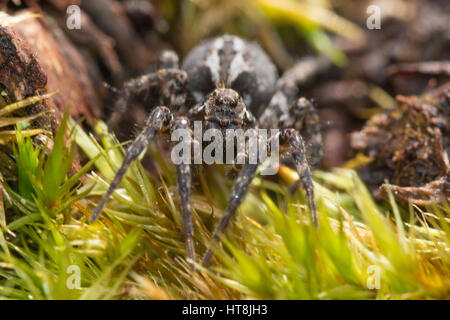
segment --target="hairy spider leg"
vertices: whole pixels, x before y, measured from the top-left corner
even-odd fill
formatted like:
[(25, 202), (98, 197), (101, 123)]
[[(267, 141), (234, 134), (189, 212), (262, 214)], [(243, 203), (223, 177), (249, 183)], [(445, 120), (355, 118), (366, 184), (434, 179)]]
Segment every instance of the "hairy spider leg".
[(323, 142), (319, 114), (311, 101), (303, 97), (300, 97), (295, 105), (291, 110), (293, 122), (292, 124), (285, 122), (281, 124), (281, 128), (287, 128), (292, 127), (301, 133), (304, 140), (307, 144), (306, 149), (307, 158), (311, 167), (315, 167), (319, 164), (323, 157)]
[(301, 136), (298, 131), (292, 128), (287, 129), (283, 129), (281, 133), (281, 138), (282, 142), (290, 146), (287, 152), (291, 155), (295, 163), (296, 170), (300, 178), (301, 179), (293, 184), (294, 188), (291, 188), (291, 193), (295, 192), (298, 188), (298, 184), (301, 183), (303, 187), (306, 192), (308, 204), (310, 211), (312, 220), (315, 226), (318, 227), (318, 223), (317, 212), (315, 203), (314, 198), (314, 191), (312, 178), (311, 171), (310, 167), (306, 158), (306, 154), (303, 140)]
[[(173, 118), (171, 111), (166, 107), (156, 107), (146, 121), (146, 126), (129, 147), (126, 153), (122, 164), (112, 181), (109, 188), (95, 209), (93, 214), (90, 219), (91, 223), (95, 221), (100, 215), (113, 192), (117, 188), (124, 177), (128, 168), (131, 164), (143, 151), (147, 147), (149, 143), (157, 133), (163, 133), (169, 130), (182, 129), (189, 130), (189, 122), (187, 118), (183, 117)], [(182, 163), (177, 165), (177, 186), (181, 201), (181, 211), (183, 222), (183, 231), (186, 242), (186, 250), (188, 258), (195, 262), (195, 250), (193, 238), (193, 226), (191, 214), (191, 207), (189, 199), (191, 192), (191, 168), (189, 164)]]
[(317, 75), (327, 69), (330, 65), (329, 60), (321, 57), (308, 57), (301, 60), (283, 74), (277, 83), (277, 89), (268, 106), (259, 118), (259, 126), (262, 128), (294, 128), (306, 136), (307, 150), (308, 159), (312, 167), (317, 165), (323, 157), (322, 140), (319, 117), (316, 109), (310, 101), (304, 98), (297, 98), (299, 93), (299, 86), (304, 85)]
[(143, 91), (155, 87), (159, 87), (164, 99), (164, 103), (169, 105), (173, 109), (184, 104), (185, 100), (185, 86), (187, 79), (187, 74), (178, 68), (178, 56), (172, 51), (163, 51), (160, 56), (158, 62), (159, 71), (143, 75), (139, 77), (129, 80), (124, 84), (114, 105), (113, 111), (107, 122), (108, 127), (111, 131), (116, 128), (122, 116), (126, 110), (130, 97)]
[[(193, 235), (193, 227), (191, 211), (191, 206), (189, 198), (191, 194), (192, 183), (191, 174), (191, 165), (188, 163), (181, 163), (177, 165), (177, 186), (180, 197), (180, 201), (181, 213), (183, 221), (183, 230), (186, 242), (185, 244), (188, 258), (195, 262), (195, 249)], [(174, 130), (179, 129), (189, 131), (193, 140), (188, 118), (184, 117), (180, 117), (176, 119), (175, 118), (173, 128)]]
[(159, 132), (167, 130), (172, 120), (172, 114), (167, 107), (156, 107), (147, 119), (145, 128), (141, 132), (128, 148), (121, 166), (113, 179), (107, 191), (103, 196), (89, 219), (91, 223), (97, 220), (113, 192), (119, 185), (126, 173), (133, 160), (137, 158), (148, 145), (157, 132)]
[[(271, 137), (271, 139), (279, 138), (284, 145), (288, 145), (289, 149), (285, 152), (292, 157), (296, 165), (296, 169), (300, 178), (299, 180), (303, 187), (306, 191), (308, 204), (311, 214), (312, 223), (317, 227), (318, 223), (311, 172), (305, 154), (305, 149), (303, 140), (298, 131), (292, 128), (288, 128), (281, 131), (280, 135)], [(207, 266), (212, 258), (213, 252), (212, 246), (219, 240), (219, 236), (225, 231), (237, 209), (244, 199), (247, 193), (252, 180), (256, 176), (257, 165), (246, 164), (239, 173), (237, 180), (234, 185), (230, 199), (221, 220), (213, 233), (210, 246), (202, 257), (202, 266)]]
[[(308, 202), (314, 224), (318, 225), (316, 208), (314, 200), (314, 194), (310, 166), (308, 163), (308, 157), (311, 164), (315, 165), (319, 163), (323, 156), (322, 139), (318, 114), (311, 102), (304, 98), (297, 99), (299, 92), (298, 87), (306, 83), (319, 73), (325, 70), (329, 67), (330, 63), (327, 59), (321, 58), (307, 57), (298, 62), (291, 68), (284, 73), (277, 83), (277, 89), (268, 106), (259, 118), (259, 126), (262, 128), (278, 128), (283, 129), (281, 136), (290, 147), (289, 152), (293, 159), (300, 179), (292, 185), (290, 189), (293, 194), (301, 184), (304, 188), (307, 194)], [(309, 147), (307, 151), (300, 131), (305, 133)]]

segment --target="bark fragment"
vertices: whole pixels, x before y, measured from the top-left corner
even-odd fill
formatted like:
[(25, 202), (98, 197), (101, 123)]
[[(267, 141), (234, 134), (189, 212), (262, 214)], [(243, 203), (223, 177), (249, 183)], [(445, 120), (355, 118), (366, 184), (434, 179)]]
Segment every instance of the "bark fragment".
[[(450, 82), (447, 83), (438, 88), (430, 90), (419, 96), (397, 96), (399, 107), (372, 117), (361, 131), (352, 134), (351, 143), (353, 148), (363, 152), (368, 156), (374, 159), (362, 172), (363, 177), (368, 184), (375, 186), (381, 186), (379, 190), (381, 196), (386, 197), (389, 188), (398, 200), (423, 205), (450, 200), (450, 168), (448, 155), (450, 151)], [(382, 184), (385, 178), (394, 184)]]
[(60, 113), (68, 107), (73, 117), (85, 116), (88, 122), (92, 123), (95, 118), (100, 116), (101, 110), (101, 99), (98, 88), (99, 84), (94, 84), (89, 77), (88, 67), (82, 57), (67, 39), (61, 29), (55, 24), (48, 20), (43, 16), (35, 19), (30, 11), (23, 11), (10, 18), (21, 21), (5, 27), (6, 23), (0, 25), (0, 82), (8, 94), (16, 101), (35, 95), (50, 92), (59, 92), (49, 99), (39, 104), (34, 111), (52, 110), (53, 114), (49, 113), (41, 124), (55, 130)]

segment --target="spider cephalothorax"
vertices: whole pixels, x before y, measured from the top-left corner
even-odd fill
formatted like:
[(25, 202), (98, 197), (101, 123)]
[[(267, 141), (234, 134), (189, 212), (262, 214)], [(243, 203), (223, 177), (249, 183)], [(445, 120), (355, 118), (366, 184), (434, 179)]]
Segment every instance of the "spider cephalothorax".
[(190, 118), (193, 120), (204, 120), (208, 126), (215, 125), (221, 128), (228, 128), (231, 126), (236, 126), (245, 128), (257, 121), (250, 112), (240, 95), (235, 90), (226, 88), (217, 88), (207, 96), (205, 100), (197, 107), (195, 107), (189, 111)]
[[(128, 99), (133, 94), (152, 88), (159, 88), (159, 98), (162, 105), (154, 108), (148, 118), (144, 129), (128, 148), (123, 163), (91, 217), (91, 221), (95, 221), (100, 215), (110, 196), (120, 183), (132, 161), (142, 152), (157, 133), (163, 133), (166, 138), (176, 130), (183, 129), (192, 136), (194, 122), (200, 122), (203, 130), (214, 129), (223, 132), (234, 129), (278, 129), (280, 133), (272, 135), (269, 139), (277, 139), (284, 148), (280, 148), (285, 154), (290, 155), (300, 177), (299, 183), (294, 184), (294, 190), (301, 184), (305, 189), (313, 223), (317, 225), (317, 216), (310, 168), (307, 158), (317, 164), (322, 155), (321, 138), (317, 114), (311, 102), (304, 98), (298, 98), (298, 87), (313, 75), (327, 66), (328, 62), (322, 59), (310, 58), (301, 61), (288, 71), (279, 79), (274, 65), (259, 46), (234, 36), (224, 35), (204, 42), (192, 50), (185, 59), (181, 70), (178, 66), (178, 56), (170, 51), (162, 52), (158, 65), (158, 71), (129, 81), (124, 85), (110, 124), (114, 125), (126, 109)], [(233, 166), (233, 170), (238, 170), (235, 184), (222, 218), (212, 236), (212, 241), (217, 241), (219, 236), (226, 228), (245, 196), (259, 164), (248, 161), (238, 166)], [(195, 253), (189, 197), (191, 193), (191, 164), (187, 162), (176, 163), (177, 169), (177, 185), (181, 201), (181, 212), (183, 220), (186, 243), (187, 256), (195, 262)], [(202, 264), (206, 266), (212, 255), (212, 251), (210, 247), (203, 256)], [(308, 137), (306, 148), (301, 133)], [(193, 136), (192, 143), (202, 145)], [(239, 154), (245, 158), (249, 158), (247, 154)]]

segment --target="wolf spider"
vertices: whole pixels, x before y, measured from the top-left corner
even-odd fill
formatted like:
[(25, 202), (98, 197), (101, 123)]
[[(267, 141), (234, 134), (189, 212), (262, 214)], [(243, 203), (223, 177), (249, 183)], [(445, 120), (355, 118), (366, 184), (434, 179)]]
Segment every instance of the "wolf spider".
[[(316, 58), (303, 59), (279, 78), (275, 66), (260, 46), (230, 35), (223, 35), (203, 42), (192, 50), (185, 59), (180, 69), (178, 57), (173, 51), (164, 51), (160, 56), (157, 71), (128, 81), (124, 85), (109, 122), (109, 127), (114, 128), (126, 108), (128, 100), (131, 96), (143, 91), (157, 88), (162, 105), (154, 108), (146, 121), (145, 127), (128, 148), (122, 164), (104, 195), (90, 218), (91, 223), (98, 218), (114, 190), (118, 187), (132, 161), (140, 155), (157, 133), (170, 140), (171, 133), (177, 129), (185, 129), (192, 133), (192, 121), (201, 120), (204, 128), (215, 128), (223, 132), (227, 129), (272, 128), (281, 129), (275, 138), (279, 139), (281, 152), (290, 156), (294, 163), (300, 178), (290, 189), (294, 192), (301, 184), (305, 190), (313, 223), (317, 226), (317, 218), (310, 164), (316, 165), (322, 158), (322, 143), (318, 115), (310, 101), (304, 98), (298, 99), (298, 87), (314, 75), (327, 67), (329, 61)], [(218, 241), (219, 235), (223, 233), (243, 200), (256, 173), (258, 165), (247, 163), (240, 167), (234, 166), (237, 177), (231, 192), (231, 196), (221, 219), (212, 235), (211, 243)], [(191, 260), (195, 261), (192, 218), (189, 197), (191, 193), (191, 164), (177, 164), (177, 186), (181, 201), (181, 210), (187, 255)], [(207, 265), (213, 253), (210, 245), (202, 257), (202, 265)], [(307, 138), (308, 148), (306, 148), (302, 134)]]

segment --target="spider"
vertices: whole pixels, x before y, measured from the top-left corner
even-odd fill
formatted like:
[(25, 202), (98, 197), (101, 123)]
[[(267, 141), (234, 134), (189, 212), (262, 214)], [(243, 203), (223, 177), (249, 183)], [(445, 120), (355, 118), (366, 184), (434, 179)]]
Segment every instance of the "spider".
[[(280, 129), (278, 135), (273, 137), (280, 140), (280, 153), (291, 157), (300, 178), (290, 189), (293, 193), (301, 184), (306, 192), (311, 218), (315, 226), (318, 224), (310, 166), (318, 163), (322, 156), (322, 142), (318, 115), (311, 101), (304, 98), (298, 98), (298, 86), (326, 67), (330, 63), (324, 59), (311, 57), (301, 60), (279, 78), (274, 64), (259, 45), (231, 35), (223, 35), (203, 42), (193, 49), (185, 58), (180, 69), (178, 56), (172, 51), (163, 51), (158, 62), (158, 70), (131, 80), (125, 83), (116, 102), (115, 109), (108, 124), (113, 129), (123, 113), (131, 96), (145, 90), (158, 90), (161, 105), (154, 108), (146, 120), (145, 127), (128, 148), (122, 164), (90, 218), (93, 223), (100, 215), (112, 193), (119, 185), (131, 163), (143, 152), (155, 135), (159, 134), (168, 140), (175, 129), (185, 129), (192, 133), (193, 121), (202, 121), (204, 129), (213, 128), (223, 131), (227, 129), (272, 128)], [(211, 244), (204, 254), (201, 263), (205, 267), (213, 256), (212, 246), (226, 229), (244, 198), (257, 171), (258, 164), (246, 163), (240, 166), (233, 166), (231, 170), (235, 172), (236, 179), (226, 208), (211, 237)], [(180, 196), (183, 227), (187, 256), (191, 261), (195, 261), (195, 253), (190, 201), (192, 165), (182, 163), (177, 165), (177, 188)], [(302, 134), (307, 137), (307, 149)]]

